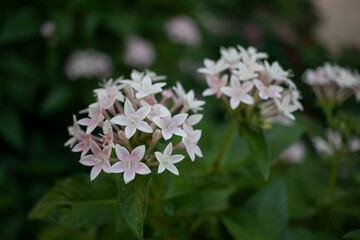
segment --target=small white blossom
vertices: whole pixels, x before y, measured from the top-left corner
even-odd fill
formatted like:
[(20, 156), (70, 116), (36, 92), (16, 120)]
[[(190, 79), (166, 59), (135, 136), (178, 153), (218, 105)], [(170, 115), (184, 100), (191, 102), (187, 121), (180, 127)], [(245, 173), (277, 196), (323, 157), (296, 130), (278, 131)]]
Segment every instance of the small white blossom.
[(162, 87), (166, 85), (166, 83), (160, 83), (152, 84), (150, 77), (146, 76), (145, 76), (142, 81), (141, 83), (135, 83), (132, 85), (134, 89), (135, 89), (139, 92), (136, 93), (136, 97), (138, 98), (142, 98), (152, 94), (154, 94), (158, 93), (162, 91)]
[(242, 84), (241, 84), (239, 79), (236, 76), (232, 75), (230, 80), (231, 82), (231, 87), (224, 87), (221, 89), (224, 94), (232, 98), (230, 100), (230, 105), (232, 109), (236, 109), (239, 105), (242, 102), (246, 104), (253, 104), (253, 100), (249, 94), (248, 93), (253, 87), (253, 83), (251, 82), (246, 82)]
[(169, 170), (171, 172), (176, 175), (179, 175), (178, 169), (176, 168), (174, 164), (179, 162), (184, 159), (184, 156), (179, 154), (177, 155), (171, 155), (173, 150), (173, 147), (171, 142), (170, 142), (165, 149), (163, 153), (159, 152), (156, 152), (154, 153), (156, 158), (160, 164), (159, 165), (158, 169), (158, 173), (162, 173), (165, 169)]

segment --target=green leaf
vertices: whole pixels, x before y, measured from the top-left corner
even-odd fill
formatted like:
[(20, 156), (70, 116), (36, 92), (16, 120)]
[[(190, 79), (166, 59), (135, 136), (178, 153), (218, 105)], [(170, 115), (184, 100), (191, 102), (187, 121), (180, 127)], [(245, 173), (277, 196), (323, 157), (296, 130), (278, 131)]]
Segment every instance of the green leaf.
[(36, 20), (36, 15), (34, 11), (30, 9), (23, 9), (23, 10), (7, 19), (6, 23), (3, 25), (2, 30), (0, 34), (0, 45), (19, 41), (26, 40), (31, 37), (35, 35), (38, 31), (39, 27)]
[(235, 209), (222, 216), (221, 219), (225, 226), (235, 239), (260, 240), (276, 240), (284, 238), (288, 217), (286, 187), (283, 181), (279, 180), (268, 187), (261, 190), (248, 200), (243, 209)]
[(7, 142), (15, 148), (19, 150), (23, 148), (24, 144), (24, 136), (23, 131), (22, 124), (18, 115), (14, 112), (5, 110), (1, 112), (0, 117), (0, 133), (5, 141)]
[(148, 198), (148, 190), (150, 181), (150, 177), (147, 175), (144, 176), (138, 175), (134, 180), (127, 184), (126, 185), (122, 179), (119, 180), (119, 202), (122, 214), (125, 220), (130, 228), (138, 239), (143, 239), (143, 223), (147, 212)]
[(104, 224), (115, 218), (116, 200), (117, 195), (116, 186), (116, 182), (108, 175), (102, 174), (97, 179), (92, 182), (90, 182), (88, 175), (78, 175), (70, 177), (55, 184), (55, 185), (36, 205), (31, 211), (29, 215), (29, 219), (39, 219), (48, 218), (53, 219), (66, 226), (73, 227), (92, 226), (96, 226)]
[(300, 228), (296, 228), (292, 229), (289, 229), (287, 230), (285, 235), (284, 240), (314, 240), (316, 239), (314, 234), (306, 229)]
[(72, 97), (72, 93), (71, 88), (64, 86), (57, 86), (57, 87), (51, 90), (45, 98), (41, 106), (41, 112), (45, 115), (52, 114), (50, 113), (55, 113), (66, 107), (71, 101)]
[(348, 233), (343, 236), (343, 239), (353, 239), (357, 240), (360, 239), (360, 229), (356, 230), (354, 230)]
[(246, 139), (247, 145), (249, 149), (251, 157), (255, 161), (259, 168), (265, 180), (267, 180), (269, 176), (270, 164), (270, 151), (266, 140), (263, 131), (259, 129), (252, 128), (252, 127), (245, 124), (239, 124), (239, 133)]

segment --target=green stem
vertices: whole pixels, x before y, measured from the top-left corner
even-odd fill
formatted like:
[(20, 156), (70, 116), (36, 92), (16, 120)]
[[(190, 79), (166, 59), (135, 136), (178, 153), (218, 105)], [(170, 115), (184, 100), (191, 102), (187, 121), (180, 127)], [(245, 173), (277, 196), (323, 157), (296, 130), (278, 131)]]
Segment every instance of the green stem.
[(333, 164), (330, 180), (329, 185), (328, 196), (331, 198), (333, 194), (336, 183), (338, 172), (339, 165), (340, 163), (340, 158), (341, 154), (338, 152), (335, 153), (335, 158)]
[(220, 164), (221, 160), (222, 159), (224, 154), (226, 150), (230, 140), (233, 132), (237, 124), (237, 122), (234, 118), (231, 122), (231, 123), (225, 137), (223, 142), (216, 157), (213, 167), (213, 170), (217, 170)]

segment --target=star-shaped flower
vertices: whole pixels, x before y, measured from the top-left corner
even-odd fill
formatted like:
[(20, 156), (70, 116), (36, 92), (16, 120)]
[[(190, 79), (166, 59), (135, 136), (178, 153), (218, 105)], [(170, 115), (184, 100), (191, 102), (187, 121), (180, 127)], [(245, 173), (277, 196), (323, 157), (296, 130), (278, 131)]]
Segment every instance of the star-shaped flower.
[(274, 101), (279, 111), (281, 112), (287, 117), (292, 120), (295, 120), (295, 118), (292, 113), (298, 109), (298, 106), (294, 105), (291, 104), (291, 97), (290, 95), (286, 95), (285, 98), (284, 96), (281, 102), (279, 99), (274, 99)]
[(203, 157), (201, 150), (197, 145), (198, 142), (201, 136), (201, 130), (193, 130), (189, 128), (185, 131), (187, 132), (187, 136), (182, 138), (182, 143), (185, 145), (187, 153), (188, 153), (192, 161), (196, 160), (195, 159), (195, 155), (200, 156), (198, 157)]
[(226, 62), (222, 59), (221, 59), (216, 62), (212, 60), (208, 59), (205, 59), (204, 62), (205, 67), (203, 68), (198, 69), (198, 72), (210, 75), (216, 75), (218, 74), (227, 68), (227, 66)]
[(167, 84), (165, 83), (160, 83), (152, 84), (152, 81), (150, 77), (146, 76), (145, 76), (142, 81), (141, 83), (135, 83), (132, 85), (134, 89), (138, 91), (136, 94), (137, 99), (138, 98), (142, 98), (145, 97), (149, 95), (158, 93), (162, 91), (162, 87), (163, 87)]
[(107, 109), (111, 107), (114, 104), (115, 100), (122, 102), (124, 101), (124, 97), (120, 90), (123, 87), (118, 85), (119, 80), (112, 81), (114, 80), (111, 79), (105, 83), (104, 88), (95, 89), (94, 91), (96, 94), (103, 109)]
[(255, 78), (254, 83), (259, 92), (259, 96), (263, 99), (266, 100), (270, 98), (281, 98), (281, 96), (280, 94), (283, 90), (283, 88), (279, 86), (275, 85), (266, 86), (260, 80), (256, 79)]
[(104, 146), (107, 145), (111, 146), (113, 149), (115, 146), (113, 142), (113, 130), (112, 128), (109, 120), (106, 120), (103, 125), (103, 133), (101, 141), (103, 142)]
[(209, 96), (217, 94), (216, 95), (218, 99), (223, 93), (221, 92), (221, 88), (227, 85), (228, 76), (227, 74), (223, 75), (221, 79), (219, 77), (215, 76), (208, 76), (206, 79), (207, 83), (210, 88), (206, 89), (203, 93), (203, 96)]
[(79, 120), (77, 124), (87, 126), (86, 134), (90, 134), (98, 125), (99, 123), (103, 121), (104, 117), (102, 113), (102, 109), (100, 103), (96, 103), (89, 106), (89, 118), (84, 118)]
[(283, 81), (288, 80), (289, 74), (289, 72), (288, 71), (284, 71), (283, 69), (278, 62), (274, 62), (270, 65), (266, 60), (265, 63), (265, 68), (267, 72), (273, 81), (274, 80), (278, 80)]
[(193, 90), (190, 90), (186, 95), (184, 101), (184, 105), (187, 110), (191, 110), (196, 113), (198, 110), (202, 110), (204, 108), (200, 107), (203, 106), (205, 103), (205, 101), (199, 100), (195, 98), (195, 94)]
[(224, 60), (228, 63), (230, 67), (236, 67), (237, 63), (240, 61), (241, 55), (239, 51), (234, 47), (231, 47), (227, 48), (221, 47), (220, 50), (221, 55)]
[(126, 126), (125, 129), (125, 134), (128, 139), (129, 139), (135, 134), (136, 130), (137, 129), (144, 132), (148, 133), (152, 133), (154, 131), (153, 130), (146, 121), (143, 121), (149, 114), (151, 110), (151, 106), (145, 106), (135, 111), (130, 100), (126, 99), (125, 102), (124, 110), (124, 114), (115, 117), (110, 120), (112, 123), (117, 124), (122, 126)]
[(78, 135), (79, 139), (79, 143), (78, 143), (72, 148), (72, 152), (82, 152), (81, 154), (81, 158), (85, 156), (88, 152), (90, 149), (91, 144), (95, 143), (93, 139), (92, 141), (91, 134), (85, 134), (85, 132)]
[(161, 132), (164, 139), (166, 140), (170, 139), (173, 135), (173, 134), (184, 137), (186, 135), (183, 129), (182, 130), (179, 126), (183, 124), (186, 119), (188, 115), (188, 114), (183, 113), (181, 114), (176, 115), (173, 117), (169, 116), (161, 118), (154, 118), (153, 121), (158, 127), (162, 129)]
[(142, 145), (135, 148), (130, 154), (127, 149), (117, 144), (116, 143), (115, 149), (116, 155), (120, 161), (116, 163), (112, 166), (111, 167), (110, 171), (113, 173), (120, 173), (124, 172), (124, 176), (123, 177), (126, 184), (133, 180), (135, 177), (136, 173), (138, 174), (145, 175), (151, 173), (151, 171), (148, 166), (147, 166), (142, 162), (140, 161), (143, 159), (145, 152), (145, 145)]
[(173, 147), (171, 142), (170, 142), (165, 149), (163, 153), (157, 151), (156, 153), (155, 151), (155, 156), (159, 163), (160, 163), (158, 169), (158, 173), (162, 173), (165, 169), (167, 169), (171, 172), (176, 175), (179, 175), (179, 173), (177, 169), (174, 165), (174, 164), (179, 162), (184, 159), (184, 156), (182, 155), (171, 155), (172, 153)]
[(147, 118), (151, 120), (156, 117), (161, 117), (170, 116), (171, 114), (169, 110), (162, 104), (157, 104), (151, 105), (145, 101), (141, 101), (142, 106), (151, 106), (151, 110), (147, 117)]
[(84, 165), (87, 166), (93, 166), (93, 167), (90, 174), (90, 179), (91, 181), (95, 179), (99, 174), (102, 170), (107, 173), (110, 173), (110, 167), (109, 158), (111, 154), (111, 149), (113, 149), (109, 146), (105, 147), (102, 151), (96, 143), (91, 143), (91, 150), (93, 153), (82, 158), (79, 162)]
[(235, 76), (231, 76), (231, 87), (223, 87), (221, 90), (224, 94), (232, 98), (230, 100), (230, 105), (232, 109), (236, 109), (239, 105), (242, 102), (249, 105), (254, 103), (252, 98), (251, 97), (248, 93), (253, 87), (253, 83), (248, 81), (242, 84), (241, 84), (239, 79)]

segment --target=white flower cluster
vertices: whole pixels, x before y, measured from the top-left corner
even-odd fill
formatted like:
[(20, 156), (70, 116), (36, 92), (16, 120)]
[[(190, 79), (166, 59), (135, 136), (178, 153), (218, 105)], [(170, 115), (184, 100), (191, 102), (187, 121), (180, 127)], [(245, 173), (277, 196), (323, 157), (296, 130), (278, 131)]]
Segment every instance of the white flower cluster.
[(358, 72), (354, 72), (348, 69), (335, 65), (326, 63), (322, 66), (318, 66), (315, 70), (308, 69), (303, 76), (304, 80), (307, 84), (311, 86), (317, 97), (320, 101), (325, 100), (334, 100), (339, 103), (342, 103), (354, 94), (355, 94), (358, 101), (360, 101), (360, 76)]
[(113, 69), (113, 65), (110, 56), (105, 53), (92, 49), (86, 49), (88, 50), (77, 51), (68, 58), (66, 62), (65, 69), (67, 75), (71, 80), (75, 80), (79, 78), (90, 78), (94, 77), (100, 79), (106, 78), (112, 73)]
[[(184, 157), (180, 154), (172, 155), (173, 150), (185, 148), (193, 162), (196, 156), (202, 157), (202, 153), (197, 144), (201, 136), (201, 130), (196, 130), (192, 127), (202, 119), (202, 114), (190, 114), (191, 112), (197, 113), (205, 102), (196, 99), (193, 90), (185, 92), (180, 82), (172, 89), (162, 90), (166, 83), (157, 81), (167, 78), (149, 71), (139, 72), (134, 70), (131, 74), (131, 79), (125, 80), (121, 78), (114, 81), (111, 79), (104, 83), (102, 87), (94, 90), (97, 101), (89, 106), (84, 112), (88, 113), (88, 117), (77, 120), (74, 116), (74, 125), (68, 128), (71, 138), (64, 144), (71, 147), (73, 152), (82, 152), (80, 163), (86, 166), (92, 166), (90, 177), (91, 180), (95, 179), (102, 170), (107, 173), (123, 173), (125, 184), (134, 179), (136, 174), (149, 174), (152, 170), (147, 166), (158, 166), (158, 174), (166, 169), (175, 174), (180, 174), (174, 164), (181, 161)], [(173, 147), (172, 142), (169, 143), (163, 152), (155, 151), (158, 147), (156, 145), (162, 137), (165, 141), (171, 140), (173, 136), (181, 136), (180, 142)], [(116, 157), (111, 157), (114, 148)], [(85, 131), (80, 126), (87, 126)], [(88, 154), (91, 149), (92, 154)]]
[(198, 69), (198, 72), (204, 74), (209, 88), (204, 91), (203, 96), (215, 95), (222, 98), (227, 105), (229, 101), (226, 97), (230, 97), (230, 106), (233, 111), (241, 108), (241, 106), (246, 106), (246, 112), (249, 114), (256, 109), (260, 109), (261, 118), (263, 122), (282, 114), (290, 119), (294, 120), (293, 112), (303, 107), (299, 101), (300, 94), (296, 86), (290, 78), (290, 71), (284, 71), (278, 62), (269, 63), (265, 60), (268, 56), (266, 53), (258, 52), (253, 46), (246, 49), (241, 46), (220, 49), (221, 58), (216, 61), (205, 59), (204, 62), (205, 67)]
[(335, 131), (328, 129), (326, 131), (325, 138), (324, 138), (317, 136), (311, 138), (311, 139), (314, 144), (315, 150), (320, 154), (326, 155), (328, 156), (332, 156), (338, 151), (344, 150), (345, 151), (352, 152), (356, 152), (360, 150), (360, 140), (358, 137), (354, 136), (350, 137), (347, 142), (345, 142), (342, 133), (339, 131)]

